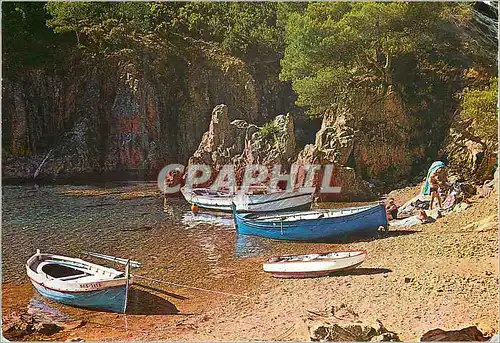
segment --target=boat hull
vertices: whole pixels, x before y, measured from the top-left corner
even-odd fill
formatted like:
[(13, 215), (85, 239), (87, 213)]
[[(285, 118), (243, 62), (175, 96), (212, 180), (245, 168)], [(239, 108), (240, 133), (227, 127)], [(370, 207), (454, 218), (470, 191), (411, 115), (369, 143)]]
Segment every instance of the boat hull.
[(233, 201), (237, 211), (241, 213), (257, 212), (262, 213), (271, 212), (290, 211), (309, 210), (313, 201), (313, 193), (291, 192), (275, 192), (277, 193), (263, 194), (257, 194), (253, 195), (241, 194), (235, 196)]
[(350, 269), (354, 269), (356, 268), (364, 262), (359, 262), (358, 264), (343, 268), (344, 269), (337, 269), (317, 271), (312, 272), (314, 271), (308, 272), (310, 271), (298, 272), (277, 272), (271, 273), (271, 276), (277, 278), (309, 278), (322, 277), (330, 275), (336, 272), (350, 270)]
[(239, 212), (244, 213), (263, 212), (261, 213), (271, 212), (290, 211), (309, 210), (313, 201), (313, 194), (309, 193), (304, 193), (294, 192), (290, 193), (284, 192), (279, 192), (267, 194), (252, 194), (230, 195), (217, 196), (211, 195), (196, 194), (196, 190), (187, 190), (182, 187), (181, 191), (187, 202), (191, 205), (195, 205), (201, 209), (210, 211), (232, 213), (233, 202)]
[(371, 206), (366, 206), (366, 208), (356, 213), (331, 218), (303, 219), (291, 221), (272, 221), (252, 220), (251, 215), (238, 213), (237, 211), (233, 211), (234, 218), (236, 227), (239, 233), (245, 235), (251, 235), (280, 240), (303, 241), (319, 241), (326, 242), (349, 239), (354, 236), (377, 235), (379, 227), (388, 227), (385, 207), (381, 204)]
[[(309, 260), (299, 258), (302, 256), (290, 256), (287, 258), (297, 258), (296, 260), (290, 261), (285, 260), (283, 261), (279, 258), (276, 262), (271, 259), (262, 265), (265, 272), (271, 273), (273, 277), (282, 278), (302, 278), (326, 276), (339, 271), (343, 271), (356, 268), (363, 263), (366, 257), (366, 251), (353, 251), (351, 252), (341, 252), (348, 255), (344, 257), (335, 257), (329, 258), (326, 256), (323, 258)], [(335, 255), (337, 253), (331, 253)], [(308, 255), (303, 256), (307, 257)]]
[(126, 309), (126, 285), (92, 291), (80, 292), (66, 292), (52, 289), (40, 284), (33, 280), (31, 280), (33, 285), (42, 296), (48, 299), (68, 305), (85, 308), (101, 310), (120, 313), (124, 313)]

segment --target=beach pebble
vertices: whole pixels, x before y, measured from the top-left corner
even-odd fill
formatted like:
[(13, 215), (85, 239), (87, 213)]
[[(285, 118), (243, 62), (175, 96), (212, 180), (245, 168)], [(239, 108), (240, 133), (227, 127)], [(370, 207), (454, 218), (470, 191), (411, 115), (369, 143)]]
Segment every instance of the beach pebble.
[(408, 276), (407, 275), (404, 279), (405, 284), (406, 283), (409, 283), (413, 281), (414, 279)]

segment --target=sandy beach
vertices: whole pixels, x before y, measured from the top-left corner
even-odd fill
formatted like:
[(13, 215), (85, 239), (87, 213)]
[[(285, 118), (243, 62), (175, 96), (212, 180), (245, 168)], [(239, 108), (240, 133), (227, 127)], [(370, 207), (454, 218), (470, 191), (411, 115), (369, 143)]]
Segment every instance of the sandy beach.
[[(417, 226), (410, 230), (392, 231), (387, 238), (351, 244), (347, 248), (367, 250), (368, 256), (364, 264), (358, 269), (345, 275), (303, 280), (290, 280), (266, 279), (250, 301), (231, 302), (212, 311), (199, 318), (185, 321), (180, 327), (174, 328), (168, 338), (195, 341), (224, 339), (232, 341), (251, 340), (272, 340), (303, 341), (309, 339), (307, 327), (307, 311), (319, 312), (344, 303), (354, 309), (363, 321), (373, 322), (379, 318), (387, 328), (397, 333), (404, 340), (418, 340), (426, 331), (436, 328), (455, 330), (471, 325), (478, 325), (484, 331), (498, 330), (498, 262), (497, 198), (476, 201), (462, 213), (454, 213), (433, 223)], [(465, 226), (490, 216), (491, 224), (481, 228)], [(152, 340), (155, 336), (147, 336), (143, 338)], [(399, 193), (416, 191), (408, 189)]]
[[(84, 325), (70, 330), (65, 330), (44, 339), (64, 340), (78, 337), (87, 340), (149, 340), (202, 341), (239, 341), (262, 340), (304, 341), (309, 339), (308, 325), (315, 314), (343, 304), (353, 309), (363, 322), (374, 323), (377, 318), (390, 330), (396, 332), (402, 340), (418, 340), (426, 331), (437, 328), (453, 330), (476, 324), (485, 333), (491, 334), (498, 330), (498, 260), (497, 197), (493, 195), (486, 199), (471, 198), (471, 206), (458, 213), (452, 213), (434, 222), (405, 229), (392, 230), (384, 237), (343, 245), (342, 248), (367, 250), (367, 259), (358, 269), (327, 277), (308, 279), (274, 279), (264, 273), (261, 268), (262, 258), (249, 258), (244, 260), (244, 267), (238, 277), (242, 282), (222, 281), (217, 289), (244, 296), (248, 298), (202, 292), (168, 286), (147, 289), (139, 285), (136, 289), (150, 294), (150, 301), (161, 300), (172, 304), (178, 313), (157, 312), (120, 315), (90, 311), (78, 312), (78, 318), (84, 320)], [(15, 305), (23, 302), (17, 298), (30, 293), (30, 284), (19, 285), (4, 285), (3, 296), (4, 316), (19, 310)], [(418, 187), (410, 187), (390, 193), (399, 204), (418, 192)], [(328, 244), (309, 244), (310, 251), (327, 251)], [(139, 284), (148, 285), (143, 279)]]

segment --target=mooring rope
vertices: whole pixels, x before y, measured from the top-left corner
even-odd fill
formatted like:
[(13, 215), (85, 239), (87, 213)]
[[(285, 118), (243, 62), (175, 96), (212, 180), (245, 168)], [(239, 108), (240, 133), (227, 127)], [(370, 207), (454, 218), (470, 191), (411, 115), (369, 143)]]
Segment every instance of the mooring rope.
[(174, 286), (193, 289), (203, 291), (220, 294), (232, 296), (245, 298), (249, 299), (251, 297), (226, 292), (218, 291), (211, 290), (202, 288), (184, 285), (166, 281), (156, 279), (138, 275), (135, 275), (134, 273), (133, 277), (136, 278), (140, 278), (151, 281)]

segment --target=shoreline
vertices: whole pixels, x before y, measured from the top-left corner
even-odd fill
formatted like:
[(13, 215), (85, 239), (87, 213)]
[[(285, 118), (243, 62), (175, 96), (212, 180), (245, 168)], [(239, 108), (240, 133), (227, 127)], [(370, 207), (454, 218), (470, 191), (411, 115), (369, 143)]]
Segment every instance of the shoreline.
[[(321, 312), (334, 306), (346, 304), (358, 313), (361, 320), (372, 323), (379, 318), (388, 329), (397, 333), (402, 340), (418, 340), (426, 331), (434, 329), (454, 330), (477, 324), (484, 332), (498, 332), (498, 215), (497, 194), (485, 199), (474, 199), (471, 206), (459, 213), (452, 213), (435, 222), (404, 229), (391, 230), (385, 237), (339, 245), (332, 245), (311, 243), (307, 246), (310, 251), (350, 249), (365, 249), (368, 253), (366, 261), (356, 270), (321, 278), (280, 280), (272, 278), (262, 271), (263, 257), (248, 257), (240, 261), (243, 271), (226, 284), (222, 279), (217, 290), (246, 295), (249, 299), (218, 295), (173, 287), (159, 287), (155, 290), (137, 287), (141, 291), (154, 295), (150, 301), (159, 301), (158, 296), (178, 310), (177, 314), (149, 314), (143, 311), (135, 314), (119, 315), (64, 307), (64, 311), (87, 324), (43, 339), (64, 340), (77, 337), (87, 340), (107, 340), (240, 341), (257, 340), (308, 341), (308, 311)], [(20, 285), (3, 284), (3, 304), (4, 318), (16, 311), (16, 299), (10, 295), (29, 297), (31, 285), (24, 283)], [(417, 187), (408, 187), (391, 193), (398, 203), (419, 191)], [(491, 219), (491, 226), (469, 225), (483, 221), (486, 217)], [(54, 304), (55, 308), (65, 305)], [(24, 287), (25, 292), (17, 292)]]

